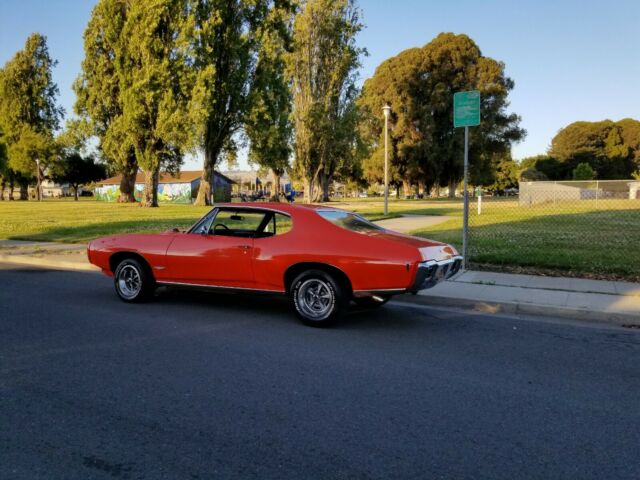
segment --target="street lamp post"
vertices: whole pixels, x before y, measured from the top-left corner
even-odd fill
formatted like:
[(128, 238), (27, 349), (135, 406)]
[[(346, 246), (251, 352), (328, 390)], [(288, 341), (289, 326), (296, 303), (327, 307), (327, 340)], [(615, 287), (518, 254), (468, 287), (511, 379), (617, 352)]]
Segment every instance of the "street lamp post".
[(388, 215), (388, 120), (391, 108), (387, 103), (383, 108), (384, 117), (385, 121), (384, 128), (385, 131), (384, 136), (384, 155), (385, 159), (384, 168), (384, 215)]

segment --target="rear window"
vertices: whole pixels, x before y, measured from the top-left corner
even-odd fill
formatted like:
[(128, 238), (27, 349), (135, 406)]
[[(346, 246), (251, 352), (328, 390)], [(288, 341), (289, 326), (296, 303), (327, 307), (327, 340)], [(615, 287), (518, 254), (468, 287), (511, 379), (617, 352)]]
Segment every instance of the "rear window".
[(344, 229), (360, 233), (365, 233), (376, 232), (384, 230), (383, 228), (371, 222), (356, 214), (348, 212), (332, 210), (318, 210), (317, 212), (320, 216), (334, 224)]

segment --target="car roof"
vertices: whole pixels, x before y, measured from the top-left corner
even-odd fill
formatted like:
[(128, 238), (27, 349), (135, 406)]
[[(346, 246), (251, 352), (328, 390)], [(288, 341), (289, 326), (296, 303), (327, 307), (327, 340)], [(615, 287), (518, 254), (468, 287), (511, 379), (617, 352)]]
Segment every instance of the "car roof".
[(339, 210), (341, 209), (328, 205), (304, 204), (295, 204), (280, 202), (241, 202), (236, 203), (219, 203), (215, 204), (215, 207), (224, 208), (229, 208), (242, 209), (249, 208), (273, 210), (292, 214), (298, 211), (320, 210)]

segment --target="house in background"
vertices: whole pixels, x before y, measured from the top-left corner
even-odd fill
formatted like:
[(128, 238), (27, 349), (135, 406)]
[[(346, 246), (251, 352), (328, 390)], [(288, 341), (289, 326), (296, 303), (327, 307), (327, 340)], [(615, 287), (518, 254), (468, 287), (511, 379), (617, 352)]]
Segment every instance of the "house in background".
[[(234, 193), (241, 194), (249, 194), (260, 191), (269, 196), (275, 192), (275, 176), (270, 169), (266, 174), (255, 170), (233, 170), (224, 172), (224, 176), (230, 178), (234, 183)], [(283, 192), (290, 188), (291, 181), (286, 171), (280, 178), (281, 191)]]
[[(161, 173), (158, 182), (158, 201), (165, 203), (191, 204), (197, 196), (201, 180), (202, 171), (183, 171), (176, 174)], [(118, 175), (97, 183), (94, 192), (96, 200), (115, 202), (120, 194), (119, 188), (122, 176)], [(214, 172), (214, 200), (218, 202), (231, 202), (231, 188), (235, 182), (219, 172)], [(136, 178), (134, 195), (136, 199), (140, 201), (144, 187), (144, 173), (139, 172)]]

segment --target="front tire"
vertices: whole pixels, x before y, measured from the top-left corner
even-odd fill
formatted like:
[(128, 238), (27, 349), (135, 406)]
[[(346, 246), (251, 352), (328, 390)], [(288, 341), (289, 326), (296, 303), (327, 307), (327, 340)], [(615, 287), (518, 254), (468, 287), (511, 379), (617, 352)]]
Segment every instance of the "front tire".
[(332, 276), (321, 270), (310, 270), (297, 276), (292, 283), (291, 290), (291, 297), (296, 313), (305, 325), (316, 327), (325, 327), (333, 324), (343, 311), (348, 302), (345, 290)]
[(139, 303), (148, 300), (153, 294), (155, 287), (155, 281), (147, 266), (137, 260), (132, 258), (128, 258), (119, 263), (114, 274), (114, 284), (116, 292), (120, 299), (128, 303)]

